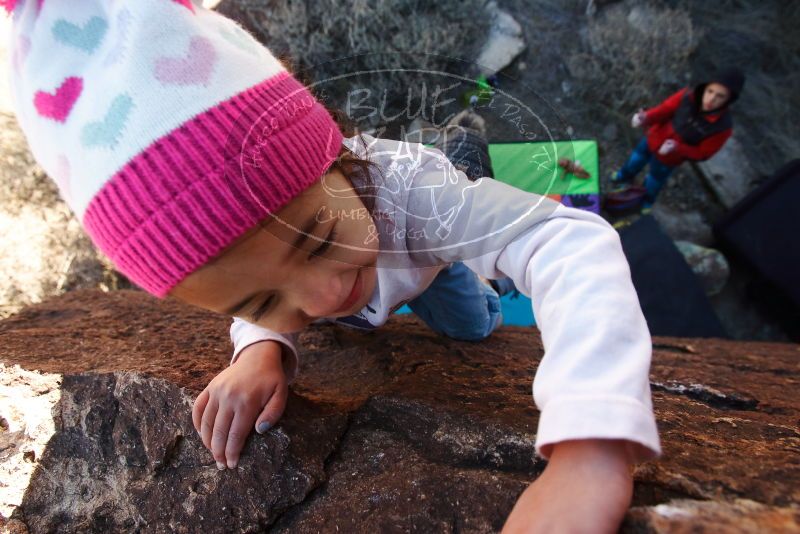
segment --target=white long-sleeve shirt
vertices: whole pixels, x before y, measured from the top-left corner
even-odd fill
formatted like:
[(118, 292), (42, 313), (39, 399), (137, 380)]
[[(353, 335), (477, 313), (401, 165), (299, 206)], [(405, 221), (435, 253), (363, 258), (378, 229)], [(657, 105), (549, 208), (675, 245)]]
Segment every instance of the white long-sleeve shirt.
[[(660, 455), (660, 444), (652, 407), (649, 377), (652, 343), (617, 233), (605, 220), (593, 213), (565, 206), (546, 197), (523, 191), (491, 178), (470, 182), (462, 172), (455, 169), (441, 152), (416, 143), (380, 139), (364, 134), (343, 141), (356, 154), (378, 163), (384, 176), (372, 176), (379, 186), (375, 198), (375, 238), (380, 240), (376, 287), (369, 302), (358, 314), (333, 321), (362, 329), (381, 326), (395, 310), (424, 291), (444, 266), (458, 260), (489, 280), (510, 276), (521, 293), (531, 298), (545, 350), (533, 384), (533, 397), (541, 412), (535, 450), (547, 458), (553, 444), (567, 440), (596, 438), (623, 439), (632, 442), (633, 460), (641, 461)], [(297, 366), (296, 333), (283, 335), (235, 317), (231, 329), (235, 360), (244, 347), (263, 340), (276, 340), (289, 349), (288, 375), (293, 380)]]

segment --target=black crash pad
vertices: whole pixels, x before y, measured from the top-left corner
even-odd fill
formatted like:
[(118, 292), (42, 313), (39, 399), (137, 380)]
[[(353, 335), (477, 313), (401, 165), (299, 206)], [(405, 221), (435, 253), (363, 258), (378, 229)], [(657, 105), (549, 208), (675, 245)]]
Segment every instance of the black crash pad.
[(642, 309), (652, 335), (684, 337), (729, 337), (717, 317), (698, 280), (680, 252), (651, 215), (641, 217), (620, 231), (622, 245), (630, 266), (634, 285), (638, 294)]
[(723, 251), (745, 261), (792, 302), (796, 308), (800, 308), (800, 213), (797, 206), (800, 201), (800, 158), (787, 164), (742, 200), (714, 226), (714, 233)]

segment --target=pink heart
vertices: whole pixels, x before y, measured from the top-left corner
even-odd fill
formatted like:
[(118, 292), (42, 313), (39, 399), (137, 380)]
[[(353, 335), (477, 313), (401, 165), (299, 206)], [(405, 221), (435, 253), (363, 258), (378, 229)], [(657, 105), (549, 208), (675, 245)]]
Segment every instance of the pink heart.
[(54, 95), (43, 91), (37, 91), (34, 98), (34, 105), (41, 116), (51, 118), (59, 122), (65, 122), (73, 107), (82, 92), (83, 82), (81, 78), (77, 77), (68, 77), (60, 86), (56, 91)]
[(17, 0), (0, 0), (0, 7), (3, 7), (8, 13), (12, 13), (14, 9), (16, 6)]
[(188, 8), (193, 13), (195, 13), (194, 6), (191, 1), (192, 0), (172, 0), (176, 3), (184, 6)]
[[(0, 0), (0, 7), (3, 7), (8, 13), (12, 13), (16, 6), (19, 0)], [(42, 3), (43, 5), (44, 0), (37, 0), (37, 14), (41, 9)], [(175, 1), (181, 1), (177, 0)], [(187, 1), (189, 0), (184, 0)]]
[(159, 58), (156, 62), (154, 75), (160, 82), (180, 85), (205, 84), (211, 76), (216, 58), (216, 53), (210, 41), (203, 37), (193, 37), (190, 43), (189, 52), (186, 58)]

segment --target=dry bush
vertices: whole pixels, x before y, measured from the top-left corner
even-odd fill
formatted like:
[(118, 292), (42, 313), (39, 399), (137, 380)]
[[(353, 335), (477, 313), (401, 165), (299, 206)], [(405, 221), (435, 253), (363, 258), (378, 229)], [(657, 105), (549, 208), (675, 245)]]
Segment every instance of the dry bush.
[(616, 115), (626, 117), (639, 108), (653, 105), (656, 99), (664, 97), (689, 81), (689, 60), (701, 36), (686, 10), (623, 2), (606, 8), (590, 20), (584, 33), (581, 49), (567, 58), (568, 70), (578, 82), (577, 89), (580, 96)]
[(97, 251), (69, 207), (60, 199), (54, 182), (35, 164), (23, 135), (12, 116), (0, 112), (0, 207), (0, 291), (0, 318), (7, 317), (25, 306), (72, 289), (94, 287), (108, 290), (129, 286), (128, 282), (113, 270), (109, 261)]
[[(349, 89), (368, 89), (374, 94), (387, 95), (387, 111), (394, 112), (404, 109), (406, 97), (418, 99), (425, 81), (430, 85), (430, 76), (413, 71), (373, 73), (381, 69), (414, 69), (471, 75), (468, 65), (458, 59), (475, 60), (488, 35), (490, 22), (485, 14), (483, 0), (442, 0), (435, 2), (420, 0), (386, 0), (379, 2), (363, 0), (273, 0), (269, 2), (253, 1), (222, 2), (219, 11), (240, 21), (257, 32), (276, 55), (286, 59), (299, 78), (308, 83), (325, 81), (321, 86), (326, 94), (319, 96), (331, 107), (342, 108)], [(338, 81), (326, 81), (358, 71), (372, 71), (371, 75), (345, 78)]]

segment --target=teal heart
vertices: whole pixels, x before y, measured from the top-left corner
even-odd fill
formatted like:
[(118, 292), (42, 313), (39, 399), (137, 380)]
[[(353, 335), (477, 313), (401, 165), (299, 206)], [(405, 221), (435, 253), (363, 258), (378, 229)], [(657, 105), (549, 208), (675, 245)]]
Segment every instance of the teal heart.
[(102, 121), (90, 123), (84, 126), (81, 132), (81, 142), (86, 147), (100, 146), (113, 148), (118, 142), (131, 110), (134, 107), (132, 98), (126, 94), (121, 94), (113, 100), (109, 109)]
[(91, 54), (98, 47), (106, 33), (108, 26), (107, 22), (102, 17), (94, 16), (82, 27), (63, 19), (57, 20), (52, 29), (55, 39), (63, 43), (75, 47)]

